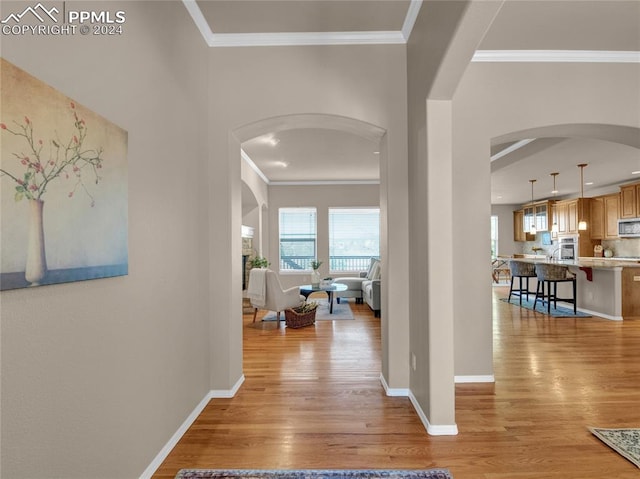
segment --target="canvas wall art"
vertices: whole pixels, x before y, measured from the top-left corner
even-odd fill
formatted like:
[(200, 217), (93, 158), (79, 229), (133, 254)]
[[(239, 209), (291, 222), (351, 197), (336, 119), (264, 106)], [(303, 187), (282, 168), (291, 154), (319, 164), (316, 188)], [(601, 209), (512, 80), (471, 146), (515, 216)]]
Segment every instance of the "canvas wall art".
[(0, 59), (0, 290), (5, 290), (124, 275), (128, 274), (128, 245), (127, 132), (109, 121), (4, 59)]

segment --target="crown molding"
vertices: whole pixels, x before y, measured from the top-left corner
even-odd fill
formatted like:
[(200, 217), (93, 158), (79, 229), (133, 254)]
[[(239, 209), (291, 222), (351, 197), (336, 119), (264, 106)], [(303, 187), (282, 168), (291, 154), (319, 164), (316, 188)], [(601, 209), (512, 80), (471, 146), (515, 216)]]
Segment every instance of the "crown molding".
[(423, 0), (411, 0), (404, 23), (402, 29), (402, 34), (406, 44), (407, 40), (408, 41), (418, 16)]
[(575, 62), (598, 63), (640, 63), (640, 52), (636, 51), (593, 51), (571, 50), (479, 50), (475, 52), (472, 62), (561, 62), (570, 63)]
[(213, 32), (195, 0), (182, 0), (200, 32), (209, 47), (241, 47), (264, 46), (301, 46), (324, 45), (361, 45), (384, 44), (405, 44), (410, 35), (422, 4), (422, 0), (411, 0), (403, 26), (401, 31), (367, 31), (345, 32), (305, 32), (283, 33), (255, 33), (217, 34)]
[(380, 185), (380, 180), (310, 180), (308, 181), (271, 181), (268, 186), (327, 186), (366, 185)]
[(325, 45), (356, 45), (379, 44), (402, 44), (406, 43), (402, 32), (390, 31), (377, 31), (375, 32), (312, 32), (290, 33), (254, 33), (232, 34), (212, 34), (212, 39), (207, 43), (212, 47), (240, 47), (263, 46), (302, 46)]
[(242, 148), (241, 151), (241, 157), (254, 172), (269, 186), (327, 186), (364, 185), (380, 185), (380, 180), (311, 180), (289, 181), (270, 181), (267, 177), (246, 153)]
[(242, 148), (241, 151), (241, 157), (254, 172), (268, 185), (271, 184), (269, 180), (266, 176), (246, 153)]

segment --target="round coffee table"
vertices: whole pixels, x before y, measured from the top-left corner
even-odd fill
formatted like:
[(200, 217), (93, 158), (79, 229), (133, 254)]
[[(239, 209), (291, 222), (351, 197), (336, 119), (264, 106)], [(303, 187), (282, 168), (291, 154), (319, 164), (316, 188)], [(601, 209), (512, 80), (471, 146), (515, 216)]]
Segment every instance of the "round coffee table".
[(347, 284), (332, 283), (328, 286), (313, 285), (311, 284), (303, 285), (299, 287), (301, 296), (302, 295), (307, 299), (309, 295), (315, 292), (323, 291), (327, 293), (328, 297), (329, 305), (329, 313), (332, 314), (333, 310), (333, 293), (338, 292), (347, 291)]

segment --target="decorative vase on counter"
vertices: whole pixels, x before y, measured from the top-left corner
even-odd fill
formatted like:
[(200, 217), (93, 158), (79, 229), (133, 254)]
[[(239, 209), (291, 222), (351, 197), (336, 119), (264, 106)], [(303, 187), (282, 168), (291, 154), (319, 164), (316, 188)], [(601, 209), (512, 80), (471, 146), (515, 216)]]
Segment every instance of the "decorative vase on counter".
[(312, 286), (319, 286), (320, 282), (320, 274), (318, 270), (317, 269), (313, 269), (311, 275), (311, 282)]
[(609, 258), (613, 257), (613, 252), (612, 250), (607, 248), (607, 249), (604, 250), (604, 257)]

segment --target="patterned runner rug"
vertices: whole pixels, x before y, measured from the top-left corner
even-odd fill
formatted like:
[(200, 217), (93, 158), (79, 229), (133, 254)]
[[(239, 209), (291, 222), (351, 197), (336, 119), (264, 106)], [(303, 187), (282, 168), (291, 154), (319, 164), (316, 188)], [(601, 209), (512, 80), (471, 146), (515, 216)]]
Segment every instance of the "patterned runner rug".
[(445, 469), (407, 470), (238, 470), (182, 469), (174, 479), (453, 479), (449, 471)]
[(636, 428), (623, 428), (613, 429), (589, 427), (589, 430), (600, 440), (640, 468), (640, 429)]

